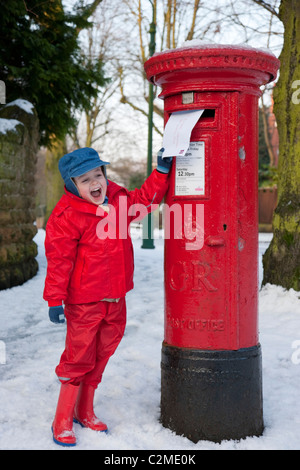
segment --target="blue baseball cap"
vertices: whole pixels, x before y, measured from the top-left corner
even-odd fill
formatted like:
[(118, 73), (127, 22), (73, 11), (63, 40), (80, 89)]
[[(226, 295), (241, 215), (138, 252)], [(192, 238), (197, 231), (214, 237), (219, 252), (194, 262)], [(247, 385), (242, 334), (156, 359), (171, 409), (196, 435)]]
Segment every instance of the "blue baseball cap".
[(91, 148), (85, 147), (87, 148), (78, 149), (70, 153), (66, 154), (60, 159), (58, 164), (61, 175), (65, 183), (67, 190), (76, 195), (80, 197), (78, 190), (72, 178), (83, 175), (89, 171), (94, 169), (98, 167), (103, 167), (105, 178), (106, 176), (106, 171), (105, 166), (109, 164), (109, 162), (102, 161), (97, 151)]

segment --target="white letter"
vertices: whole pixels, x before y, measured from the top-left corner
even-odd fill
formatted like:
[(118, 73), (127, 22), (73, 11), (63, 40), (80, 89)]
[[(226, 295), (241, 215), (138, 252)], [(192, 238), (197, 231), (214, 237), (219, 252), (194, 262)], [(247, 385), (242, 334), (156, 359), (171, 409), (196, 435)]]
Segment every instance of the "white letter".
[(98, 206), (96, 213), (97, 216), (103, 216), (102, 221), (101, 219), (97, 225), (96, 230), (97, 237), (102, 240), (108, 239), (116, 239), (116, 212), (113, 206), (109, 204), (109, 212), (107, 215), (104, 209), (100, 206)]
[(4, 341), (1, 340), (0, 343), (0, 364), (4, 365), (5, 363), (6, 365), (6, 346), (4, 342)]
[(196, 203), (196, 219), (193, 218), (193, 209), (191, 204), (184, 204), (184, 232), (185, 238), (192, 241), (195, 237), (195, 241), (190, 243), (186, 243), (186, 250), (199, 250), (203, 248), (204, 242), (204, 204)]
[(292, 88), (296, 88), (299, 87), (299, 89), (294, 92), (292, 96), (292, 100), (293, 104), (299, 104), (300, 102), (300, 98), (297, 96), (300, 95), (300, 80), (295, 80), (292, 84)]
[(292, 344), (292, 348), (297, 350), (292, 354), (292, 355), (291, 359), (293, 364), (297, 365), (300, 364), (300, 340), (295, 340)]
[(170, 228), (171, 224), (170, 217), (172, 211), (174, 215), (173, 220), (174, 220), (173, 227), (173, 235), (174, 239), (182, 239), (182, 210), (180, 205), (176, 203), (170, 206), (170, 207), (166, 204), (163, 205), (163, 211), (164, 233), (164, 238), (166, 239), (170, 239), (171, 237)]
[[(148, 217), (146, 217), (148, 214), (147, 208), (144, 204), (137, 203), (129, 207), (128, 214), (130, 216), (136, 216), (137, 213), (139, 213), (138, 217), (136, 217), (129, 222), (138, 222), (144, 219), (143, 226), (143, 233), (144, 238), (147, 238), (146, 234), (148, 234)], [(130, 235), (130, 227), (128, 227), (128, 231)]]
[[(130, 216), (136, 216), (137, 213), (139, 213), (139, 216), (130, 221), (133, 222), (138, 222), (142, 220), (148, 213), (146, 206), (142, 204), (138, 203), (137, 204), (133, 204), (133, 205), (129, 207), (128, 214)], [(157, 207), (159, 206), (157, 205), (156, 205)]]
[(1, 80), (0, 81), (0, 104), (6, 104), (6, 89), (5, 82)]
[(128, 228), (127, 207), (127, 197), (123, 195), (119, 197), (119, 238), (122, 239), (127, 239), (128, 233)]

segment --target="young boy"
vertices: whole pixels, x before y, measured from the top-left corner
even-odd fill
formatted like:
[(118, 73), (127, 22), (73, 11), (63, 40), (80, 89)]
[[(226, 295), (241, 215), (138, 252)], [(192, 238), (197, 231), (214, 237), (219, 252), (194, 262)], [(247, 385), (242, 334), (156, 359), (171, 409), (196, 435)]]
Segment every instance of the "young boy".
[[(127, 232), (126, 237), (118, 224), (121, 209), (124, 213), (124, 204), (120, 207), (120, 197), (125, 198), (128, 208), (134, 204), (142, 204), (150, 212), (153, 204), (160, 204), (168, 187), (168, 175), (172, 162), (172, 158), (162, 159), (163, 148), (158, 155), (158, 165), (139, 190), (130, 191), (106, 179), (106, 162), (102, 161), (96, 151), (90, 148), (83, 148), (63, 156), (59, 162), (59, 169), (65, 184), (65, 193), (55, 207), (47, 223), (45, 245), (48, 266), (43, 299), (48, 300), (50, 320), (55, 323), (64, 322), (67, 318), (67, 329), (65, 349), (56, 370), (61, 386), (55, 417), (52, 425), (53, 439), (58, 445), (71, 446), (77, 445), (73, 429), (73, 420), (83, 426), (98, 431), (107, 431), (107, 426), (95, 416), (93, 408), (94, 392), (101, 380), (107, 362), (116, 349), (123, 336), (126, 322), (126, 309), (125, 294), (133, 288), (133, 271), (134, 267), (132, 242), (128, 234), (128, 226), (133, 218), (126, 214)], [(98, 225), (108, 216), (110, 210), (115, 212), (114, 236), (99, 236)]]

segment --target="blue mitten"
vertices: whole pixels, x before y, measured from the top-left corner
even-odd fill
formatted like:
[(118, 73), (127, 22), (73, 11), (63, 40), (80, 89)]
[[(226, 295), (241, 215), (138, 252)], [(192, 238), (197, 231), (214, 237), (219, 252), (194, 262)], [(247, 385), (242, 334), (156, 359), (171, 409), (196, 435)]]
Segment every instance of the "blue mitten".
[(164, 148), (161, 148), (157, 155), (157, 171), (167, 174), (169, 171), (172, 165), (173, 157), (168, 157), (162, 158), (163, 152), (164, 152)]
[(64, 309), (62, 305), (58, 306), (50, 307), (49, 310), (49, 317), (51, 322), (56, 323), (63, 323), (65, 322)]

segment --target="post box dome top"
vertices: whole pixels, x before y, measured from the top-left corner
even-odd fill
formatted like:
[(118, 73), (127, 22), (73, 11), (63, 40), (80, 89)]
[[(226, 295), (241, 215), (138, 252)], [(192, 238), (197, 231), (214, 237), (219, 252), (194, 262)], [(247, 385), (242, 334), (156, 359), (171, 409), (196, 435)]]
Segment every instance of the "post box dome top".
[(258, 89), (256, 94), (260, 94), (259, 86), (275, 80), (279, 68), (280, 62), (270, 50), (253, 48), (247, 45), (232, 45), (206, 44), (201, 41), (193, 40), (185, 42), (180, 48), (167, 50), (153, 55), (144, 65), (147, 79), (157, 85), (161, 86), (163, 90), (160, 96), (163, 97), (170, 93), (174, 93), (177, 88), (189, 90), (196, 89), (225, 90), (245, 88), (251, 89)]

